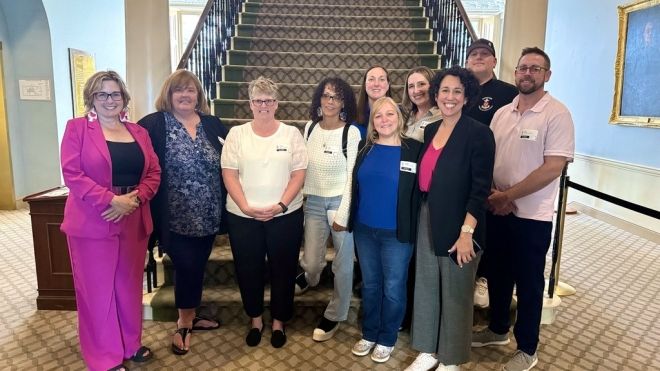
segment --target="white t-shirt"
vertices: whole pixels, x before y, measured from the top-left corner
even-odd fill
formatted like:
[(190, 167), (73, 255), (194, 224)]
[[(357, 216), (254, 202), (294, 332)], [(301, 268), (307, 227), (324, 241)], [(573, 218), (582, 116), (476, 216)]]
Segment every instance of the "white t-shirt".
[[(267, 137), (257, 136), (252, 129), (252, 121), (232, 128), (226, 138), (221, 157), (221, 168), (226, 169), (234, 169), (239, 171), (239, 181), (248, 204), (254, 207), (263, 207), (279, 203), (290, 179), (291, 172), (307, 168), (308, 159), (304, 141), (300, 131), (295, 127), (279, 122), (279, 127), (275, 133)], [(240, 209), (230, 195), (227, 200), (227, 210), (233, 214), (248, 218)], [(287, 214), (302, 207), (302, 192), (299, 192), (289, 204)]]
[[(343, 196), (335, 217), (335, 222), (343, 226), (347, 226), (351, 199), (351, 185), (353, 169), (357, 155), (358, 147), (360, 140), (360, 131), (354, 126), (349, 127), (347, 138), (347, 156), (344, 157), (342, 146), (342, 136), (344, 127), (330, 130), (325, 130), (317, 123), (307, 139), (307, 150), (309, 161), (306, 173), (304, 189), (304, 194), (325, 197)], [(304, 133), (308, 133), (311, 122), (310, 120), (305, 127)]]

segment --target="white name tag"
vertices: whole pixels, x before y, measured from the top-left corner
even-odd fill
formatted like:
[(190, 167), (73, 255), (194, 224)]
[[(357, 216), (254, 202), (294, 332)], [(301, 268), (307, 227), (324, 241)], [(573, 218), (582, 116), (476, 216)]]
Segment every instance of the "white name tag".
[(420, 129), (424, 129), (429, 123), (428, 121), (421, 121), (419, 125), (419, 127)]
[(528, 129), (522, 129), (520, 136), (520, 139), (534, 141), (536, 141), (538, 133), (538, 130)]
[(323, 153), (326, 154), (334, 155), (334, 154), (338, 153), (338, 148), (337, 148), (333, 146), (328, 146), (324, 148)]
[(276, 147), (276, 152), (284, 152), (288, 151), (288, 145), (282, 144), (277, 144)]
[(221, 137), (218, 136), (218, 141), (219, 141), (221, 145), (224, 145), (225, 144), (225, 140)]
[(415, 174), (416, 172), (416, 165), (418, 165), (414, 162), (406, 161), (401, 161), (400, 164), (400, 171), (402, 171)]

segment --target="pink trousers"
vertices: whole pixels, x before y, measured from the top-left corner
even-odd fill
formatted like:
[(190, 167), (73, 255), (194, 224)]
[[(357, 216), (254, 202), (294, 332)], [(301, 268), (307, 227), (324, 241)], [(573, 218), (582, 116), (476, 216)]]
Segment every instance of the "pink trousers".
[(72, 266), (79, 322), (78, 330), (82, 357), (90, 370), (106, 370), (120, 364), (126, 359), (130, 358), (141, 346), (142, 321), (142, 294), (143, 272), (148, 238), (141, 237), (141, 217), (138, 211), (121, 220), (121, 231), (119, 235), (101, 239), (67, 237)]

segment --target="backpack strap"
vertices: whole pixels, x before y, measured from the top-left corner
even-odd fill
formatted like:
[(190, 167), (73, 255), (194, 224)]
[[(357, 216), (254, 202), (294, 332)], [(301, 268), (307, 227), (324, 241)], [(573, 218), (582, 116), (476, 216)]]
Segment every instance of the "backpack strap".
[(343, 129), (342, 134), (342, 151), (345, 158), (347, 158), (347, 151), (348, 135), (351, 124), (346, 123)]
[(311, 133), (315, 126), (316, 126), (317, 122), (312, 121), (310, 125), (305, 134), (304, 138), (306, 142), (307, 142)]

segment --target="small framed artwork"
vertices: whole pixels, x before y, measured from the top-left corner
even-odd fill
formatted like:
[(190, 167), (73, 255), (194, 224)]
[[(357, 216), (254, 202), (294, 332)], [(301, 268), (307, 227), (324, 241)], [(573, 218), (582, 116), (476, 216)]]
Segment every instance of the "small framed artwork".
[(93, 55), (80, 50), (69, 48), (70, 70), (72, 92), (73, 112), (75, 117), (83, 116), (85, 112), (83, 91), (86, 80), (95, 73), (95, 60)]

